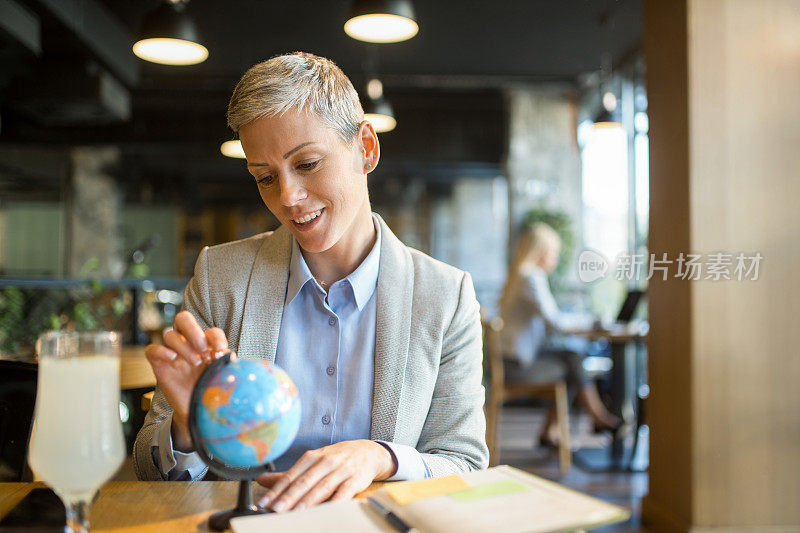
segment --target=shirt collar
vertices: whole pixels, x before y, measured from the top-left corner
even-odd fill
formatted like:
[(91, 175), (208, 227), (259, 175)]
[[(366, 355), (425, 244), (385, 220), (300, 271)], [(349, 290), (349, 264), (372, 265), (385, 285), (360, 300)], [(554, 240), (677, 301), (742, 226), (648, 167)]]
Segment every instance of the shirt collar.
[[(351, 286), (357, 307), (359, 311), (366, 305), (376, 288), (380, 262), (381, 232), (380, 225), (373, 215), (373, 221), (377, 235), (375, 243), (369, 254), (353, 272), (345, 278)], [(323, 290), (314, 278), (303, 257), (296, 239), (293, 238), (289, 277), (285, 305), (290, 304), (309, 280), (319, 292), (324, 294)]]

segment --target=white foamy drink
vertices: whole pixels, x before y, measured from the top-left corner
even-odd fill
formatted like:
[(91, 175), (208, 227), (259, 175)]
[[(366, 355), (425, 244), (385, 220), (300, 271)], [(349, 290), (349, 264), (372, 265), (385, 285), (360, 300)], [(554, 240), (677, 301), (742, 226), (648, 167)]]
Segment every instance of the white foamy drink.
[(119, 384), (119, 360), (116, 356), (84, 356), (64, 359), (42, 358), (39, 363), (38, 388), (29, 459), (30, 465), (35, 474), (58, 492), (62, 499), (90, 501), (97, 489), (115, 473), (124, 460), (125, 448), (119, 412), (120, 389)]

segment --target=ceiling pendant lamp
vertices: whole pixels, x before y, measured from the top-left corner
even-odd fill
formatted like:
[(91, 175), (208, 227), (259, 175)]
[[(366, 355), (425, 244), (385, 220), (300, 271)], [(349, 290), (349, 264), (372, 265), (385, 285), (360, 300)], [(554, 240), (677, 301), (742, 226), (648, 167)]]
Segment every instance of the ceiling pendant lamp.
[(593, 122), (593, 128), (597, 130), (622, 128), (620, 112), (616, 95), (613, 90), (614, 84), (614, 79), (612, 75), (612, 69), (613, 59), (611, 53), (602, 53), (600, 60), (600, 70), (598, 76), (597, 92), (603, 92), (600, 97), (601, 105), (601, 110), (595, 118)]
[(365, 119), (370, 122), (377, 133), (387, 132), (393, 130), (397, 124), (392, 107), (389, 103), (383, 96), (383, 88), (380, 80), (373, 78), (367, 84), (366, 90), (367, 96), (364, 108), (365, 114)]
[(243, 159), (246, 157), (241, 144), (240, 140), (236, 139), (237, 140), (230, 140), (223, 142), (220, 148), (220, 152), (227, 157)]
[(165, 65), (191, 65), (200, 63), (206, 60), (209, 54), (208, 49), (202, 45), (194, 21), (185, 13), (186, 1), (180, 0), (168, 0), (154, 10), (147, 14), (141, 26), (137, 41), (133, 46), (133, 53), (144, 60)]
[(414, 9), (411, 0), (354, 0), (351, 5), (347, 20), (344, 25), (344, 31), (351, 37), (358, 40), (375, 43), (393, 43), (407, 40), (415, 36), (419, 29), (415, 17)]
[(609, 91), (602, 96), (602, 109), (595, 119), (593, 125), (594, 129), (604, 129), (621, 128), (622, 126), (621, 120), (618, 108), (618, 103), (616, 97), (613, 92)]

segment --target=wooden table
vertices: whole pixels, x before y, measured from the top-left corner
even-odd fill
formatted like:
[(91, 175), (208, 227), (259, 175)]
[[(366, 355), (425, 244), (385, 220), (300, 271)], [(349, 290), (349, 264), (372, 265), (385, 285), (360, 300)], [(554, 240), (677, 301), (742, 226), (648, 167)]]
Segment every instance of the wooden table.
[[(154, 388), (156, 384), (156, 379), (151, 367), (145, 356), (145, 347), (136, 345), (126, 345), (121, 347), (120, 360), (120, 388), (124, 390), (144, 388)], [(1, 359), (19, 362), (21, 364), (26, 364), (31, 365), (35, 368), (37, 361), (36, 357), (32, 355), (21, 356), (23, 357), (11, 356), (2, 356)]]
[(609, 329), (565, 331), (565, 334), (579, 336), (593, 341), (604, 340), (609, 343), (613, 365), (611, 373), (611, 412), (622, 418), (626, 423), (635, 425), (633, 430), (637, 431), (636, 440), (628, 464), (623, 464), (625, 452), (624, 435), (616, 434), (612, 438), (608, 465), (592, 466), (582, 458), (580, 451), (573, 455), (577, 463), (592, 471), (630, 471), (634, 453), (638, 444), (639, 410), (635, 408), (638, 366), (637, 355), (637, 347), (646, 344), (649, 325), (645, 322), (633, 322), (627, 325), (622, 325)]
[(157, 382), (151, 367), (144, 354), (145, 346), (123, 346), (121, 350), (120, 367), (120, 386), (122, 390), (155, 387)]
[[(91, 531), (126, 532), (165, 531), (208, 531), (206, 524), (208, 517), (215, 512), (235, 507), (239, 482), (223, 481), (169, 482), (165, 481), (146, 482), (134, 481), (108, 482), (102, 487), (90, 513)], [(33, 488), (46, 486), (41, 483), (0, 483), (0, 517), (4, 516)], [(376, 482), (356, 497), (363, 498), (380, 488), (386, 482)], [(267, 490), (254, 483), (254, 497), (257, 501)]]

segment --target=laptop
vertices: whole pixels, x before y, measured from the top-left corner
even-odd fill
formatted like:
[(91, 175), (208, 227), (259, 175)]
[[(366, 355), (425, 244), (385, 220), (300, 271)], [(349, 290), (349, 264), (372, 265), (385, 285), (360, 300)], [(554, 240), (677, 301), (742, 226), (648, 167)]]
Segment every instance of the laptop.
[(633, 289), (628, 291), (625, 299), (621, 307), (615, 322), (616, 325), (624, 325), (630, 323), (645, 292), (637, 289)]

